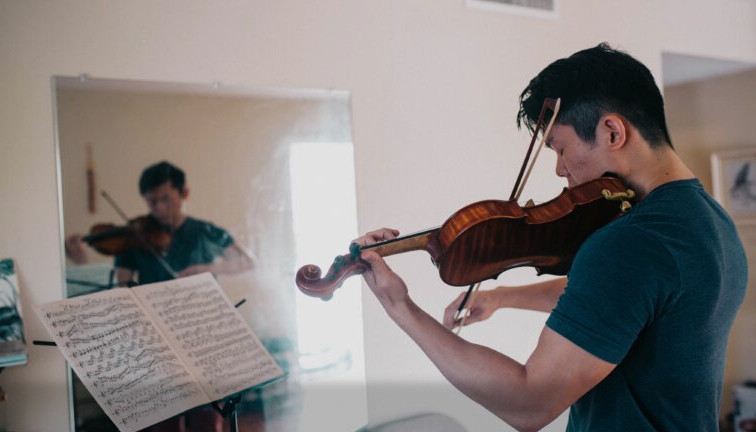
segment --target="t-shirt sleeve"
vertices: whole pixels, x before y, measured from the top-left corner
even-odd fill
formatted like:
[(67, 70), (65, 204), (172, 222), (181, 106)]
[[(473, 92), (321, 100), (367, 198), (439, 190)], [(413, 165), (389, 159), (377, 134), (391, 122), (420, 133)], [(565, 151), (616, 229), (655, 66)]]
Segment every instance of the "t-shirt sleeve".
[(215, 249), (215, 254), (220, 255), (223, 251), (234, 243), (234, 240), (228, 231), (213, 224), (209, 223), (204, 226), (204, 231), (205, 237), (210, 245), (212, 245)]
[(671, 285), (679, 281), (678, 271), (673, 258), (658, 240), (636, 228), (622, 226), (602, 229), (588, 238), (577, 253), (568, 276), (568, 284), (545, 325), (588, 352), (610, 363), (618, 364), (626, 354), (642, 330), (653, 322)]

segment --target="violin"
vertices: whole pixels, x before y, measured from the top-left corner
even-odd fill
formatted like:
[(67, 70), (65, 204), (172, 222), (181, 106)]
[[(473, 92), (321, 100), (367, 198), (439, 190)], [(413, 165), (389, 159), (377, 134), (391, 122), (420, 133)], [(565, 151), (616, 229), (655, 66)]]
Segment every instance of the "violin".
[[(296, 285), (307, 295), (327, 299), (348, 277), (368, 271), (368, 264), (359, 258), (362, 251), (370, 249), (383, 257), (422, 249), (429, 254), (443, 281), (452, 286), (471, 286), (484, 280), (497, 278), (503, 271), (522, 266), (534, 267), (539, 274), (566, 275), (579, 247), (588, 236), (626, 211), (635, 193), (616, 178), (605, 176), (571, 188), (566, 188), (555, 198), (543, 204), (520, 206), (517, 201), (522, 190), (522, 179), (536, 139), (550, 109), (551, 119), (542, 137), (541, 147), (545, 141), (559, 110), (559, 100), (547, 99), (541, 112), (526, 156), (509, 200), (484, 200), (467, 205), (454, 213), (439, 227), (367, 246), (350, 245), (348, 254), (337, 256), (325, 276), (321, 277), (321, 268), (312, 264), (301, 267), (296, 274)], [(525, 178), (533, 167), (532, 162)]]
[(367, 264), (358, 257), (363, 250), (372, 250), (383, 257), (421, 249), (427, 252), (438, 269), (441, 280), (451, 286), (467, 286), (484, 280), (497, 278), (504, 271), (518, 267), (534, 267), (539, 274), (566, 275), (581, 243), (592, 233), (616, 218), (628, 205), (618, 205), (616, 200), (627, 200), (633, 195), (620, 180), (612, 177), (602, 177), (572, 188), (565, 188), (559, 196), (541, 205), (522, 207), (513, 201), (485, 200), (470, 204), (457, 211), (439, 227), (363, 247), (352, 242), (349, 254), (337, 256), (325, 276), (321, 278), (321, 269), (314, 265), (305, 265), (297, 271), (296, 282), (302, 292), (310, 296), (328, 298), (348, 277), (363, 273), (368, 269)]
[(117, 255), (133, 249), (161, 252), (166, 251), (171, 242), (172, 237), (170, 232), (153, 217), (149, 215), (145, 215), (128, 220), (127, 224), (120, 226), (110, 223), (102, 223), (93, 225), (90, 229), (90, 233), (82, 237), (83, 241), (99, 252), (106, 255)]

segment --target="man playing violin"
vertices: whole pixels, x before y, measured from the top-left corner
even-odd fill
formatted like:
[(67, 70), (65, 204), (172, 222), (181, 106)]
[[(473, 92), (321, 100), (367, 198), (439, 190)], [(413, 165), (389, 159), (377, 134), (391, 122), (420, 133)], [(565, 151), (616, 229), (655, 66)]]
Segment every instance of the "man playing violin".
[[(416, 342), (455, 387), (518, 430), (539, 430), (570, 407), (568, 430), (689, 431), (716, 430), (728, 335), (747, 286), (747, 265), (744, 251), (731, 219), (709, 195), (673, 149), (666, 126), (662, 96), (648, 68), (630, 56), (603, 44), (552, 63), (530, 81), (521, 95), (518, 122), (533, 131), (545, 98), (561, 98), (561, 106), (546, 144), (557, 154), (556, 174), (567, 179), (570, 188), (612, 172), (637, 193), (637, 202), (626, 214), (592, 234), (579, 248), (567, 277), (520, 287), (502, 287), (478, 293), (465, 325), (486, 319), (498, 308), (513, 307), (550, 313), (533, 353), (524, 365), (489, 348), (465, 341), (449, 330), (461, 324), (454, 317), (463, 295), (449, 305), (440, 324), (411, 300), (405, 283), (376, 252), (363, 251), (360, 257), (370, 265), (363, 277), (391, 318)], [(398, 231), (384, 228), (366, 234), (357, 241), (362, 246), (397, 237)]]
[[(253, 260), (236, 243), (226, 230), (211, 223), (188, 216), (183, 211), (183, 203), (189, 197), (184, 171), (165, 160), (148, 167), (142, 172), (139, 182), (139, 190), (149, 209), (149, 218), (152, 218), (170, 234), (170, 243), (164, 251), (144, 248), (133, 248), (115, 257), (116, 278), (120, 284), (132, 283), (135, 276), (138, 284), (158, 282), (209, 271), (215, 274), (236, 273), (253, 268)], [(185, 415), (192, 431), (222, 431), (223, 418), (209, 407), (200, 407)], [(181, 417), (177, 416), (152, 426), (149, 430), (155, 432), (184, 430), (180, 428)]]
[(253, 263), (249, 255), (235, 243), (232, 237), (227, 231), (208, 222), (187, 216), (183, 211), (183, 204), (189, 195), (189, 190), (185, 183), (185, 175), (182, 170), (168, 162), (164, 161), (148, 167), (143, 171), (139, 181), (139, 190), (149, 209), (149, 217), (152, 218), (170, 234), (170, 242), (165, 251), (158, 251), (148, 248), (133, 248), (115, 257), (116, 277), (119, 283), (129, 283), (136, 277), (139, 284), (157, 282), (204, 272), (221, 273), (236, 273), (253, 268)]

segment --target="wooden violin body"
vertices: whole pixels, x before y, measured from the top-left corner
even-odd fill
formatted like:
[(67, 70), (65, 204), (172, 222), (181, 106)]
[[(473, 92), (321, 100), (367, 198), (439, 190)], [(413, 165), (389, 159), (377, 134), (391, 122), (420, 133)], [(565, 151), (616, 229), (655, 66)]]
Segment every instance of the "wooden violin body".
[(582, 243), (589, 235), (617, 217), (624, 210), (616, 200), (632, 198), (633, 193), (617, 178), (603, 177), (572, 188), (567, 188), (557, 197), (543, 204), (522, 208), (516, 201), (489, 200), (473, 203), (455, 212), (441, 227), (365, 247), (350, 245), (350, 253), (338, 257), (323, 278), (317, 265), (303, 266), (296, 275), (296, 283), (303, 293), (317, 297), (329, 297), (348, 277), (365, 272), (368, 267), (359, 257), (361, 250), (371, 250), (383, 256), (415, 250), (425, 250), (438, 268), (441, 279), (451, 286), (464, 286), (496, 277), (508, 269), (525, 266), (535, 267), (539, 274), (563, 275), (568, 272), (575, 254)]
[(148, 215), (139, 217), (129, 220), (127, 225), (121, 226), (109, 223), (97, 224), (91, 227), (89, 234), (82, 237), (83, 241), (99, 252), (106, 255), (117, 255), (131, 249), (150, 250), (161, 252), (167, 249), (171, 241), (171, 234), (153, 217)]

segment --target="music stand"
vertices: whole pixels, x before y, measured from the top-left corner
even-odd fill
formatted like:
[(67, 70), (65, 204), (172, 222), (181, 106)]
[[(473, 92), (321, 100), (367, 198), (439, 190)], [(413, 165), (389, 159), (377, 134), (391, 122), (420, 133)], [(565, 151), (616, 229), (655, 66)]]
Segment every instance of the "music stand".
[(224, 419), (229, 419), (230, 428), (230, 432), (237, 432), (238, 428), (238, 422), (236, 406), (240, 402), (242, 393), (241, 392), (223, 399), (224, 403), (223, 406), (219, 405), (220, 400), (212, 402), (211, 405), (215, 411), (219, 413)]
[[(236, 407), (241, 400), (243, 391), (233, 395), (226, 397), (219, 401), (215, 401), (211, 402), (212, 408), (221, 415), (224, 419), (228, 418), (230, 426), (230, 432), (238, 432), (238, 419)], [(56, 342), (48, 341), (33, 340), (31, 344), (41, 346), (57, 346)], [(284, 377), (285, 375), (260, 384), (251, 388), (258, 388), (270, 383), (278, 380)], [(242, 299), (233, 306), (237, 308), (246, 302), (246, 299)], [(0, 367), (0, 372), (2, 372), (3, 367)], [(224, 403), (221, 407), (220, 403)]]

